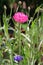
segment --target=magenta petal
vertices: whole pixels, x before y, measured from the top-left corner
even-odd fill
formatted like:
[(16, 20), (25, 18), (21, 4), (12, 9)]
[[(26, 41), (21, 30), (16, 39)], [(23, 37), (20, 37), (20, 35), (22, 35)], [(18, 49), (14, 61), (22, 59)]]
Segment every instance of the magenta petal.
[(18, 12), (14, 14), (13, 18), (16, 22), (20, 23), (24, 23), (28, 21), (28, 16), (26, 15), (22, 12)]

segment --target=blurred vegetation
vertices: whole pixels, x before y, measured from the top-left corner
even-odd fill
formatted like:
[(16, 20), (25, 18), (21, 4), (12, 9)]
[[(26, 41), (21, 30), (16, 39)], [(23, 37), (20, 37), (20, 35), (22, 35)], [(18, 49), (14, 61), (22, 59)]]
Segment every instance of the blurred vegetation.
[[(21, 53), (20, 55), (22, 55), (24, 59), (23, 58), (23, 62), (22, 60), (20, 65), (43, 65), (43, 0), (26, 0), (26, 2), (28, 5), (27, 6), (32, 4), (36, 5), (35, 13), (34, 14), (32, 18), (31, 20), (31, 17), (28, 21), (28, 25), (27, 23), (23, 24), (22, 25), (23, 29), (22, 34), (20, 31), (21, 29), (20, 30), (18, 26), (20, 25), (18, 24), (14, 21), (13, 20), (11, 15), (6, 16), (7, 12), (6, 14), (6, 10), (5, 11), (3, 5), (5, 5), (9, 8), (6, 8), (9, 9), (10, 8), (9, 4), (10, 5), (9, 3), (13, 3), (11, 2), (14, 1), (14, 0), (0, 0), (0, 18), (2, 18), (4, 24), (3, 27), (0, 25), (0, 65), (18, 65), (14, 62), (13, 58), (14, 59), (15, 54), (19, 54), (19, 50)], [(15, 27), (11, 27), (9, 24), (9, 20), (11, 18), (10, 22), (11, 21), (12, 23), (12, 20)], [(14, 33), (13, 34), (11, 33), (12, 34), (11, 36), (8, 32), (8, 29), (13, 31)], [(31, 23), (31, 27), (29, 28), (30, 23)], [(12, 13), (12, 9), (10, 10), (11, 12), (9, 13)], [(35, 14), (37, 14), (35, 18), (34, 19)], [(26, 11), (28, 15), (29, 12)], [(17, 2), (19, 1), (17, 0), (18, 1), (15, 0), (16, 1)], [(3, 30), (4, 32), (5, 33), (2, 32)], [(24, 32), (25, 30), (25, 33), (23, 33)], [(2, 22), (1, 20), (0, 22)]]

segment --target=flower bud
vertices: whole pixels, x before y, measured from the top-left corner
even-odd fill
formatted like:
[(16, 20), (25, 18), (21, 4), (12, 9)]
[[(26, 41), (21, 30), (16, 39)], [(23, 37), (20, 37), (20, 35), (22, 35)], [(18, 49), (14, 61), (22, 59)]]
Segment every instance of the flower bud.
[(30, 11), (30, 6), (28, 6), (28, 10)]
[(23, 3), (20, 1), (17, 3), (21, 5)]
[(4, 9), (7, 9), (6, 5), (4, 5)]

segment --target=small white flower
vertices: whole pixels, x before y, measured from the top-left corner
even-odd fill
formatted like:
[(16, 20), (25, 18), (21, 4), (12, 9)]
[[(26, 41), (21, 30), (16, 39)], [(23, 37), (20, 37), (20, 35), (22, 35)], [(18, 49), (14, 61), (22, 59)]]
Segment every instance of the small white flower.
[(18, 4), (22, 4), (21, 0), (20, 2), (19, 0)]
[(28, 6), (28, 10), (30, 11), (30, 6)]
[(11, 49), (9, 49), (9, 53), (11, 54)]
[(29, 31), (29, 25), (27, 28), (27, 31)]
[(30, 47), (30, 44), (28, 42), (28, 47)]
[(7, 9), (6, 5), (4, 5), (4, 9)]

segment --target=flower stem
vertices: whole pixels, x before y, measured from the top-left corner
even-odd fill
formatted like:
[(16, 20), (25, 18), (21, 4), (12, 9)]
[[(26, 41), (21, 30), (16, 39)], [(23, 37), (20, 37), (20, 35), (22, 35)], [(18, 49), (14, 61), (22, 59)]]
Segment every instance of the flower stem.
[(11, 7), (10, 18), (12, 14), (12, 5)]
[(11, 47), (9, 51), (10, 55), (10, 59), (11, 63), (10, 65), (13, 65), (13, 52), (12, 54), (13, 50), (12, 52), (12, 46), (9, 47)]
[(11, 52), (10, 57), (11, 65), (13, 65), (13, 61), (12, 54)]
[[(18, 37), (19, 41), (18, 39), (19, 45), (19, 55), (21, 55), (21, 24), (19, 24), (19, 28), (18, 33), (19, 39)], [(18, 62), (18, 65), (22, 65), (21, 62)]]
[(19, 24), (19, 54), (21, 54), (21, 24)]

